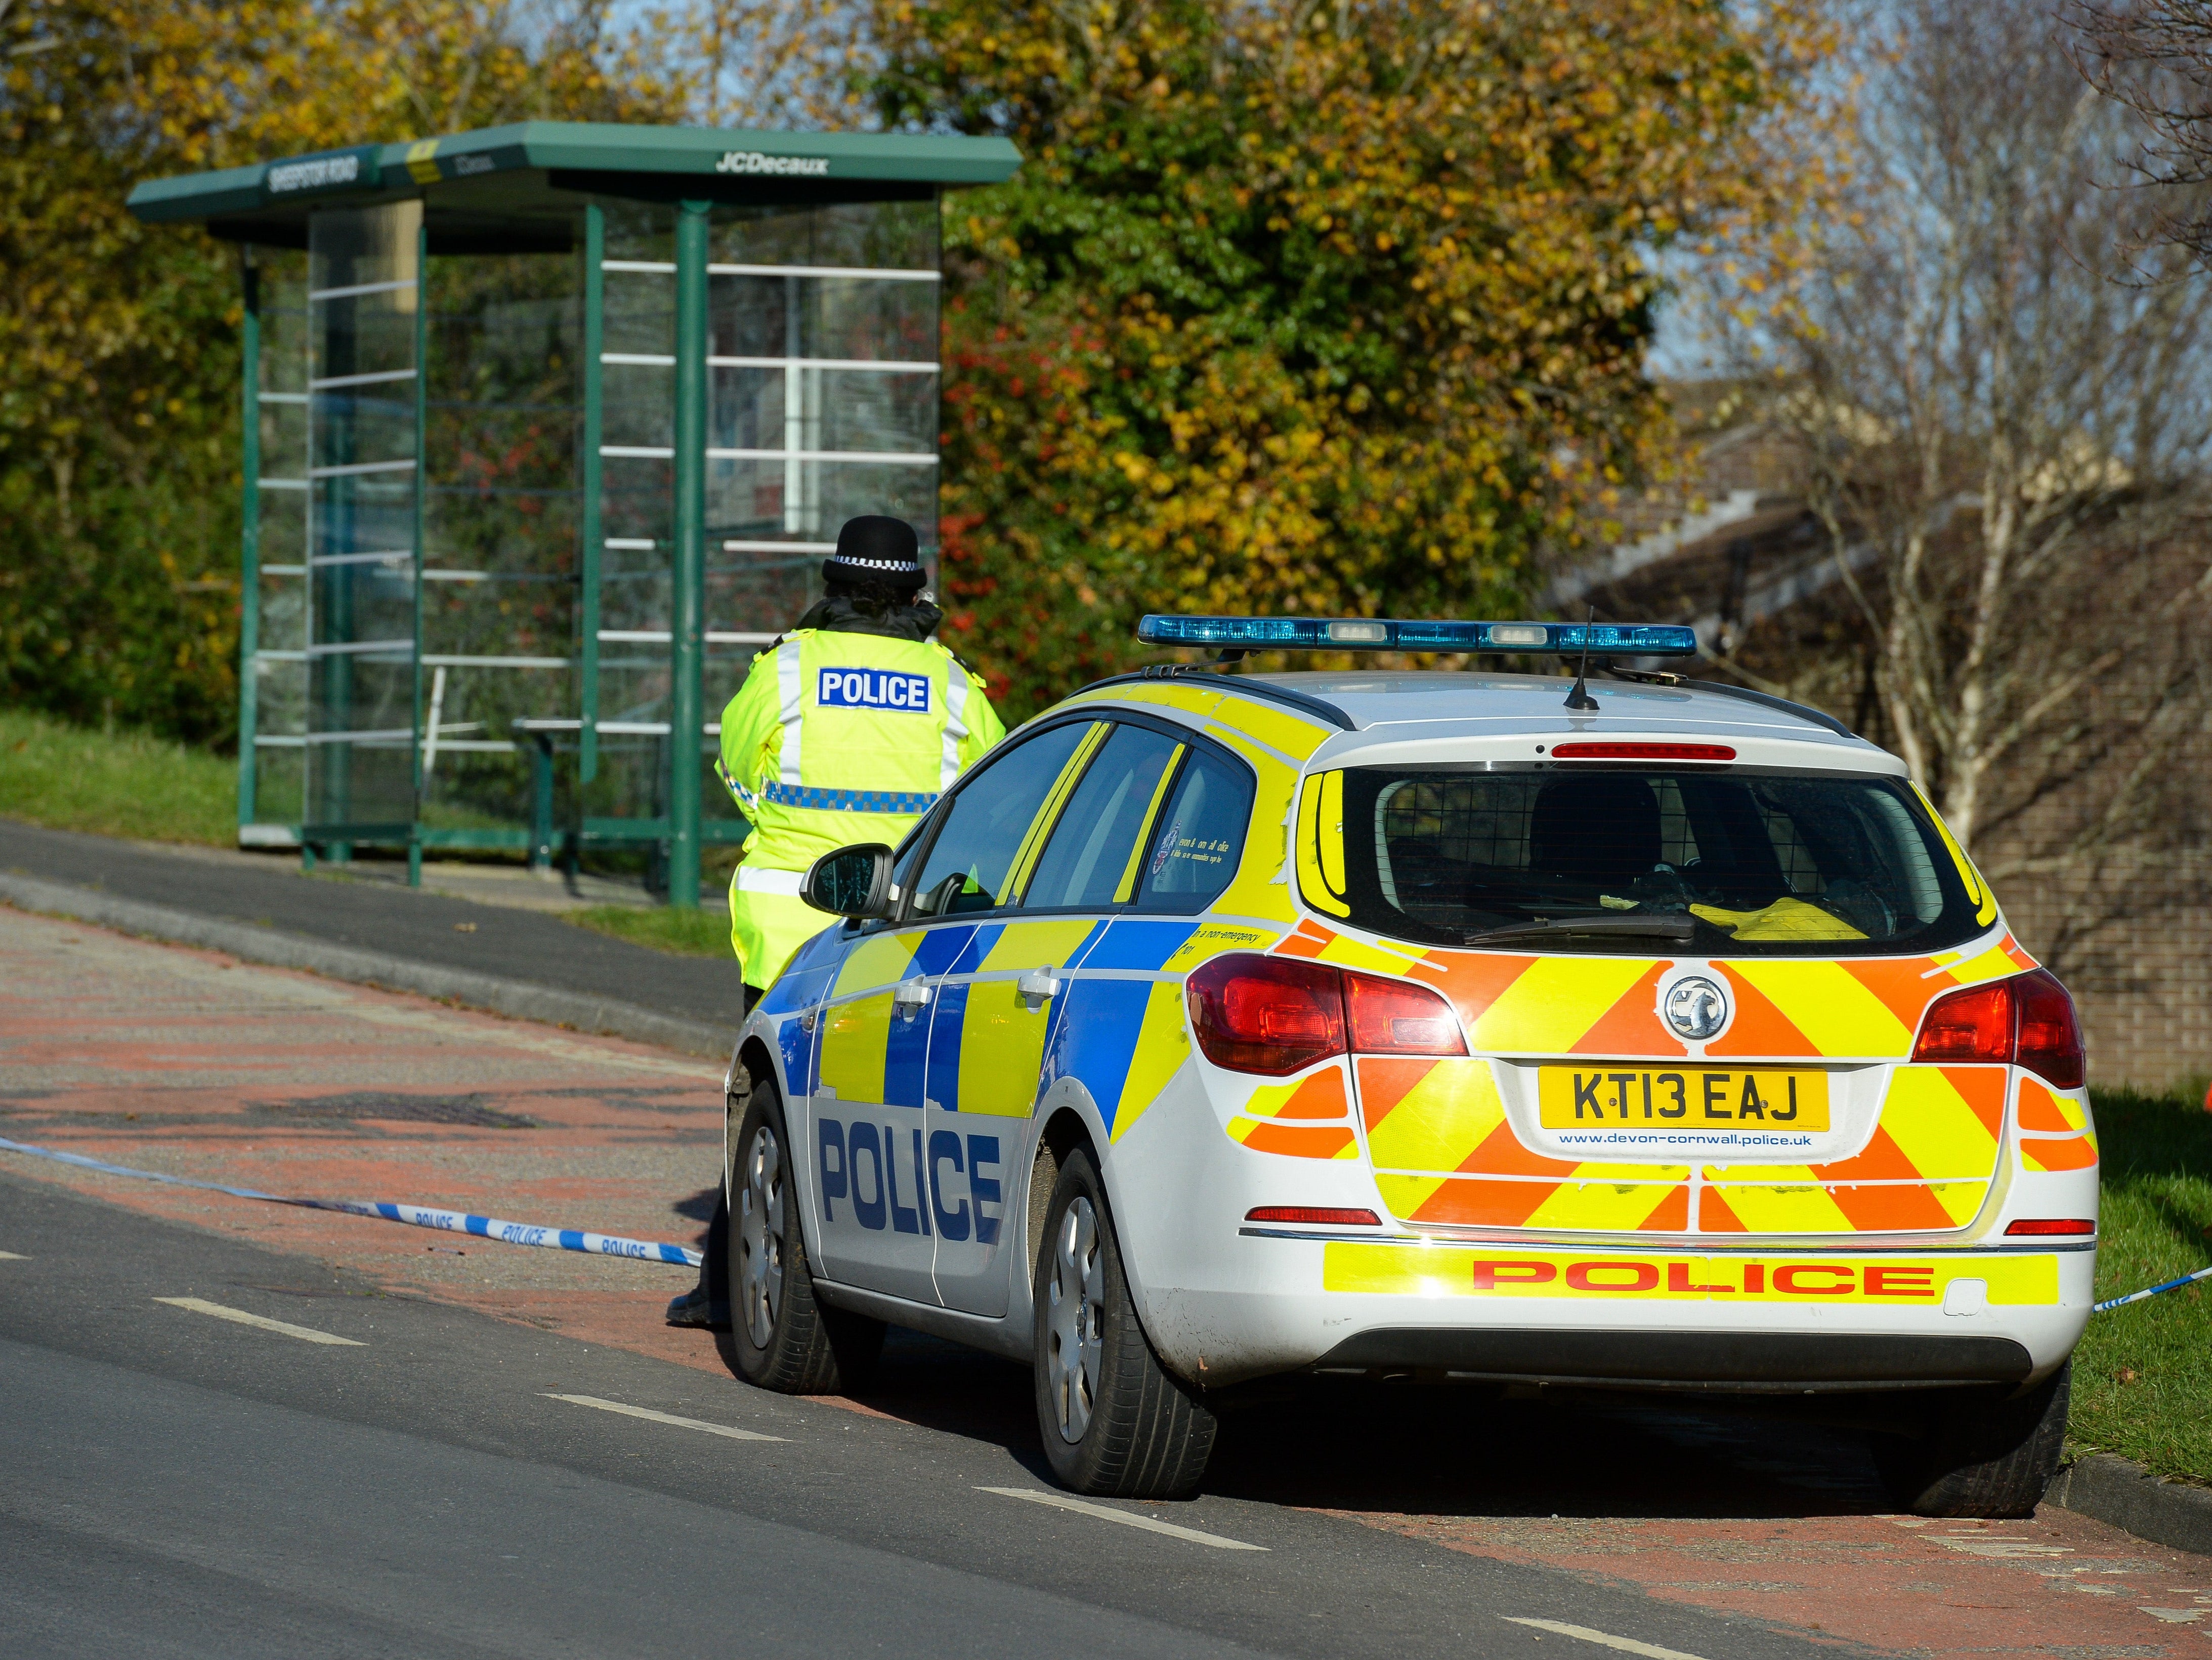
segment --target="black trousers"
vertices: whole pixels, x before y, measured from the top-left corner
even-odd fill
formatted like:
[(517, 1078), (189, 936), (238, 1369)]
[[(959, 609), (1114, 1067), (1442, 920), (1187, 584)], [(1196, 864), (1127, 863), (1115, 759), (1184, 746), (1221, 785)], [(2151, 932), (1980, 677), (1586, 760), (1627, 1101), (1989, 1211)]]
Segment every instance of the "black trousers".
[[(718, 1196), (702, 1253), (701, 1286), (706, 1292), (712, 1308), (727, 1309), (730, 1293), (727, 1278), (730, 1219), (726, 1185), (718, 1184)], [(749, 1016), (763, 994), (763, 988), (749, 985), (744, 987), (744, 1015)]]

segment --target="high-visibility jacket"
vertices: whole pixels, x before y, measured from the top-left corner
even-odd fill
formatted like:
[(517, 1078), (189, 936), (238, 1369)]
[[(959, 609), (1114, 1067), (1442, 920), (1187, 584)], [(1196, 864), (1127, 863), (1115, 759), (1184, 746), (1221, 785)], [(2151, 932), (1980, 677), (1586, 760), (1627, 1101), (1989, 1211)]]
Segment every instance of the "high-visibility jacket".
[(757, 657), (720, 721), (721, 774), (752, 827), (730, 892), (733, 944), (747, 985), (767, 988), (803, 944), (830, 922), (798, 897), (803, 873), (822, 854), (855, 842), (896, 843), (959, 775), (1006, 734), (980, 678), (939, 644), (852, 631), (810, 629), (793, 631)]

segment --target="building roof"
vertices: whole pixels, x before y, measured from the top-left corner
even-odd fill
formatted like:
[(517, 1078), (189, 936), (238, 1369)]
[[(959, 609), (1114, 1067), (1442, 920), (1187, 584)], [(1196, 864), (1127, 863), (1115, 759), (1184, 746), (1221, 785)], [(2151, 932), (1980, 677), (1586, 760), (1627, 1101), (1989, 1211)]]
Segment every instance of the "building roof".
[(535, 121), (433, 139), (373, 144), (142, 183), (128, 197), (129, 210), (145, 222), (198, 222), (225, 240), (304, 246), (308, 210), (336, 203), (367, 204), (422, 196), (434, 247), (441, 252), (566, 247), (580, 202), (594, 193), (653, 200), (704, 199), (725, 203), (805, 204), (927, 198), (942, 187), (998, 183), (1012, 176), (1022, 159), (1012, 142), (1000, 138), (933, 135), (775, 132)]

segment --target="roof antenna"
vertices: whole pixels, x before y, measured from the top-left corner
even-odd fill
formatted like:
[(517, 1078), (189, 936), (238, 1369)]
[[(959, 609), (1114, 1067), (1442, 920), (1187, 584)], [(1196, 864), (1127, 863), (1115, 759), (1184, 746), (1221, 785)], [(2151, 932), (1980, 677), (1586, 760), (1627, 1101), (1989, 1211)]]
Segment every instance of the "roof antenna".
[(1586, 677), (1589, 662), (1590, 638), (1595, 620), (1595, 608), (1592, 605), (1585, 624), (1582, 654), (1574, 684), (1565, 702), (1565, 708), (1573, 711), (1597, 711), (1601, 706), (1586, 690)]

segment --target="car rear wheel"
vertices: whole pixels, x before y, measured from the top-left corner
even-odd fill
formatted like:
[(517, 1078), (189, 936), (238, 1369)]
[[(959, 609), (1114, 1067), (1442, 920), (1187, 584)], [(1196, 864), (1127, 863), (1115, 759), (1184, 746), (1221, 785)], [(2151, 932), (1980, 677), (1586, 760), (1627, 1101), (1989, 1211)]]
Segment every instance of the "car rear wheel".
[(1216, 1419), (1194, 1392), (1162, 1366), (1135, 1315), (1102, 1183), (1087, 1149), (1069, 1152), (1053, 1189), (1034, 1284), (1034, 1371), (1036, 1403), (1047, 1458), (1056, 1478), (1076, 1492), (1096, 1496), (1172, 1499), (1194, 1491), (1203, 1475), (1216, 1434)]
[(737, 1138), (738, 1157), (729, 1183), (730, 1219), (727, 1269), (732, 1330), (722, 1340), (726, 1359), (740, 1377), (757, 1386), (791, 1394), (838, 1394), (864, 1386), (873, 1371), (885, 1335), (884, 1323), (824, 1305), (815, 1296), (787, 1154), (790, 1145), (775, 1082), (757, 1080)]
[(1923, 1432), (1914, 1436), (1877, 1434), (1874, 1438), (1875, 1462), (1894, 1501), (1917, 1515), (1945, 1517), (2022, 1517), (2032, 1515), (2060, 1464), (2067, 1421), (2071, 1361), (2027, 1394), (1996, 1404), (1964, 1390), (1936, 1399)]

